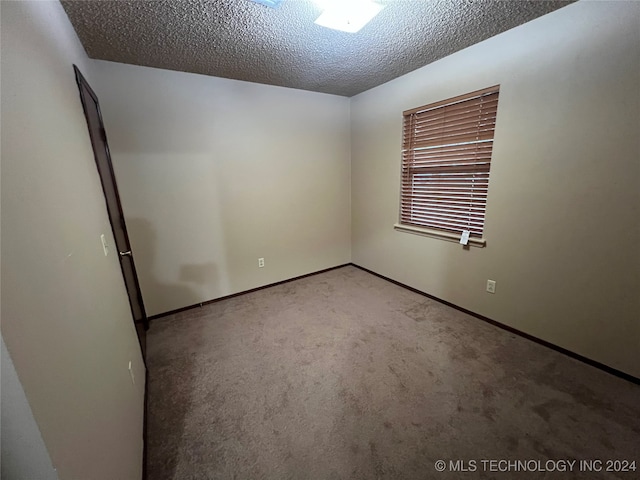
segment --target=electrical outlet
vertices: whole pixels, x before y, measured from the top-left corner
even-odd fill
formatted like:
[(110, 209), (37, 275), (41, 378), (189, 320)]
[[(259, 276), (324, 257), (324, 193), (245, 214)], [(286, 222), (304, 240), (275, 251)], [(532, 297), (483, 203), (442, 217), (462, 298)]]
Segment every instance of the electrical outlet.
[(495, 294), (496, 288), (496, 281), (492, 280), (487, 280), (486, 289), (487, 292), (490, 293)]
[(261, 269), (262, 268), (266, 265), (265, 264), (264, 258), (259, 258), (258, 261), (258, 265)]
[(135, 378), (132, 367), (132, 363), (133, 362), (129, 361), (129, 365), (128, 367), (131, 379), (133, 384), (135, 385)]

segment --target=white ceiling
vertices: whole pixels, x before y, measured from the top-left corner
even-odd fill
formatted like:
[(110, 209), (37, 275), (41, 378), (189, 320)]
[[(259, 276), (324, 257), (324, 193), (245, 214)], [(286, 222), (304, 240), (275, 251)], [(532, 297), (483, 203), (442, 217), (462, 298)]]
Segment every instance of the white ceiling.
[(490, 37), (566, 5), (572, 1), (412, 0), (377, 0), (385, 6), (382, 12), (356, 34), (330, 30), (313, 23), (323, 10), (312, 0), (285, 0), (275, 9), (246, 0), (130, 1), (76, 1), (62, 0), (62, 4), (88, 54), (92, 58), (216, 76), (348, 96), (367, 90)]

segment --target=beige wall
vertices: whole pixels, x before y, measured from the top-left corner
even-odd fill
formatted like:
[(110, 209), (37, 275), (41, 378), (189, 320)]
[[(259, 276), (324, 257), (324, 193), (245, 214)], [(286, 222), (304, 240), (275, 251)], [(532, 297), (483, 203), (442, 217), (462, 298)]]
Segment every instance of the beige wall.
[[(350, 258), (350, 180), (349, 99), (342, 97), (205, 76), (101, 61), (92, 64), (124, 210), (147, 311), (152, 315), (349, 262)], [(265, 258), (265, 268), (258, 268), (258, 257)]]
[[(640, 376), (640, 139), (640, 4), (632, 2), (579, 2), (481, 43), (351, 99), (352, 154), (352, 250), (355, 263), (513, 327), (636, 376)], [(402, 111), (496, 84), (501, 84), (485, 233), (488, 247), (465, 250), (456, 243), (393, 231), (398, 213)], [(497, 294), (485, 294), (486, 279), (497, 280)]]
[[(1, 53), (2, 237), (1, 246), (2, 268), (2, 335), (59, 479), (140, 479), (142, 470), (142, 436), (144, 369), (117, 258), (103, 255), (100, 239), (101, 232), (114, 244), (72, 67), (75, 62), (85, 73), (89, 62), (59, 2), (5, 2), (1, 4)], [(131, 359), (137, 380), (133, 385), (127, 367)]]
[(15, 479), (59, 480), (39, 431), (25, 394), (3, 340), (1, 338), (0, 355), (1, 386), (0, 391), (1, 418), (0, 433), (0, 478), (9, 480)]

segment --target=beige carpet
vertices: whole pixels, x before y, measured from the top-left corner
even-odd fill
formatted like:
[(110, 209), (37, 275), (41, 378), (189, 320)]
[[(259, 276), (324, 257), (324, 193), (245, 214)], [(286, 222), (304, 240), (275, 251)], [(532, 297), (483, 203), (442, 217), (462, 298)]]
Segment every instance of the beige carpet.
[[(150, 480), (171, 479), (472, 479), (640, 478), (640, 387), (352, 267), (348, 266), (152, 321), (148, 336), (149, 402), (148, 433), (148, 471)], [(580, 472), (580, 464), (573, 464), (573, 472), (521, 471), (521, 467), (481, 460), (525, 460), (528, 470), (563, 468), (559, 460), (635, 459), (638, 470), (634, 473), (606, 472), (592, 473)], [(451, 460), (463, 460), (456, 468), (476, 469), (470, 473), (451, 472)], [(445, 472), (435, 471), (439, 459), (446, 460)]]

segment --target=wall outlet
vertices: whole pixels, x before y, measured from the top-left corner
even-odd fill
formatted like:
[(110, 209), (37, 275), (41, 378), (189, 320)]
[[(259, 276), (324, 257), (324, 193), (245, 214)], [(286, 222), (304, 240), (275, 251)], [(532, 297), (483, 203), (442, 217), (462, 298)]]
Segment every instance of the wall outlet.
[(258, 261), (258, 265), (261, 269), (262, 268), (266, 265), (265, 264), (264, 258), (259, 258)]
[(496, 288), (496, 281), (492, 280), (487, 280), (486, 289), (487, 292), (490, 293), (495, 294)]
[(132, 363), (130, 360), (129, 363), (128, 367), (131, 379), (133, 384), (135, 385), (135, 378), (132, 367)]
[(108, 254), (108, 244), (107, 246), (106, 238), (104, 234), (101, 234), (100, 239), (101, 237), (102, 248), (103, 246), (104, 255), (107, 256)]

